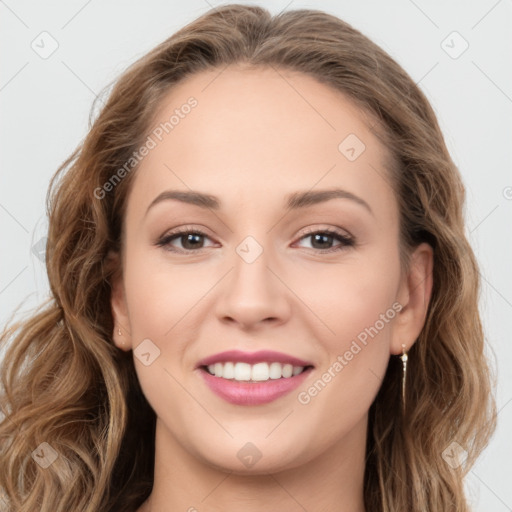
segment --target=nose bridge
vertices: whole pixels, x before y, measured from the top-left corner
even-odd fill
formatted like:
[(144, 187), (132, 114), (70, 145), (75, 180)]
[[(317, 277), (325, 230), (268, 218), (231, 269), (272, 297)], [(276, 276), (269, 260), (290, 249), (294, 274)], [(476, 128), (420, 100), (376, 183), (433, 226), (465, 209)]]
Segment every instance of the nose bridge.
[(234, 268), (231, 280), (231, 288), (244, 295), (268, 294), (275, 285), (273, 281), (274, 277), (268, 268), (272, 266), (273, 256), (273, 250), (270, 243), (270, 237), (261, 234), (255, 235), (248, 235), (236, 246), (233, 261)]
[(218, 314), (222, 317), (230, 317), (234, 320), (244, 324), (254, 323), (267, 318), (282, 318), (287, 315), (288, 307), (286, 289), (271, 269), (277, 265), (274, 251), (269, 237), (264, 232), (257, 235), (247, 235), (235, 248), (232, 260), (232, 270), (229, 274), (222, 292), (222, 297), (218, 303)]
[(279, 258), (279, 251), (275, 239), (279, 231), (279, 227), (276, 223), (276, 211), (269, 206), (278, 202), (275, 198), (270, 197), (270, 192), (266, 193), (258, 188), (258, 192), (252, 191), (252, 197), (267, 197), (267, 206), (260, 201), (250, 201), (251, 193), (247, 197), (242, 194), (238, 197), (235, 207), (240, 214), (237, 222), (233, 223), (232, 228), (239, 240), (234, 247), (233, 263), (235, 267), (233, 273), (233, 279), (245, 281), (268, 291), (276, 288), (280, 290), (279, 281), (269, 268), (277, 271), (280, 265)]
[(270, 230), (268, 217), (266, 212), (262, 210), (263, 205), (244, 200), (244, 196), (240, 195), (235, 206), (235, 211), (239, 212), (238, 222), (235, 222), (232, 226), (235, 237), (239, 238), (238, 243), (234, 247), (235, 254), (233, 255), (234, 273), (237, 279), (241, 278), (251, 280), (253, 276), (269, 272), (267, 265), (272, 266), (275, 259), (274, 249), (272, 241), (275, 230)]

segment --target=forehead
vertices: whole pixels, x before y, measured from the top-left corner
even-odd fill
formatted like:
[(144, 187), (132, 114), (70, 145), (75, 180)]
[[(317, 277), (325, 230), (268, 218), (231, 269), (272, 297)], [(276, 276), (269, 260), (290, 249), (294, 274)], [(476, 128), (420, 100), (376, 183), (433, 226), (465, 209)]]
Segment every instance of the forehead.
[(133, 193), (146, 205), (165, 188), (208, 192), (224, 198), (233, 205), (242, 201), (249, 206), (252, 198), (259, 197), (267, 201), (278, 200), (294, 191), (335, 186), (343, 186), (355, 194), (391, 200), (392, 194), (383, 165), (388, 156), (386, 149), (369, 128), (376, 122), (340, 92), (307, 75), (282, 69), (266, 68), (250, 69), (232, 66), (192, 75), (172, 88), (158, 105), (148, 133), (155, 145), (139, 165)]

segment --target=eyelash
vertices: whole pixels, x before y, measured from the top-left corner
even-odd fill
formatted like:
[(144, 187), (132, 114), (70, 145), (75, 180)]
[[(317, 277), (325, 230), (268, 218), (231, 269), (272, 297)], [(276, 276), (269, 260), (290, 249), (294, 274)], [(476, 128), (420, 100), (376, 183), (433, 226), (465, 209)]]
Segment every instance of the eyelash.
[[(170, 246), (170, 242), (185, 235), (192, 234), (209, 238), (207, 234), (197, 229), (193, 229), (190, 227), (185, 227), (162, 236), (156, 243), (157, 246), (166, 248), (168, 251), (181, 254), (192, 253), (201, 253), (205, 248), (200, 248), (196, 250), (192, 249), (178, 249)], [(342, 243), (340, 245), (327, 249), (311, 249), (321, 254), (323, 254), (336, 252), (344, 250), (355, 245), (355, 239), (350, 236), (342, 234), (335, 230), (328, 228), (324, 229), (309, 230), (301, 236), (299, 240), (310, 237), (317, 234), (322, 234), (331, 236)]]

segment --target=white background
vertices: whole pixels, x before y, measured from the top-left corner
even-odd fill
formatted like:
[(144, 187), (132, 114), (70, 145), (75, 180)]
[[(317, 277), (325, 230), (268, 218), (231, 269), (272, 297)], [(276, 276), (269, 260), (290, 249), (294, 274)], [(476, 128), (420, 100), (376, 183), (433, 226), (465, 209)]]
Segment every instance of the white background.
[[(495, 354), (498, 377), (497, 400), (500, 411), (498, 430), (490, 445), (467, 479), (467, 487), (476, 512), (503, 512), (512, 510), (511, 462), (512, 402), (512, 277), (511, 266), (512, 160), (512, 0), (453, 1), (395, 0), (386, 2), (370, 1), (327, 1), (309, 2), (278, 0), (258, 2), (273, 13), (305, 7), (321, 9), (342, 18), (371, 38), (401, 64), (427, 95), (438, 117), (449, 149), (463, 176), (467, 189), (467, 232), (480, 262), (482, 279), (481, 309), (488, 342)], [(94, 97), (132, 62), (187, 23), (220, 3), (195, 0), (181, 3), (175, 0), (160, 0), (121, 2), (92, 0), (48, 1), (0, 0), (0, 43), (2, 62), (0, 78), (1, 139), (0, 170), (0, 232), (2, 242), (0, 272), (0, 322), (2, 326), (22, 301), (21, 312), (45, 299), (48, 290), (44, 265), (31, 249), (46, 231), (45, 196), (50, 177), (87, 133), (89, 113)], [(58, 49), (45, 60), (31, 48), (32, 42), (50, 49), (51, 37), (57, 41)], [(456, 30), (470, 45), (456, 60), (446, 53), (446, 44), (455, 52), (461, 49), (462, 40), (449, 35)], [(39, 36), (45, 30), (52, 36)]]

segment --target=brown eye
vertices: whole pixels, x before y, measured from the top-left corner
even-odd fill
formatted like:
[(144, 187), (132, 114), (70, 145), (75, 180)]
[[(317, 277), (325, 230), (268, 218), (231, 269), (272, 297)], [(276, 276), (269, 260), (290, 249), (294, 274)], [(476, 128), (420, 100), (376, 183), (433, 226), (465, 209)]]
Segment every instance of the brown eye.
[[(311, 232), (309, 232), (301, 237), (301, 240), (311, 239), (312, 248), (324, 252), (332, 252), (342, 250), (347, 247), (354, 245), (354, 239), (331, 229), (324, 229)], [(334, 246), (332, 244), (336, 241), (340, 242)]]
[[(157, 243), (158, 246), (163, 247), (167, 250), (177, 252), (196, 252), (205, 248), (204, 244), (204, 240), (209, 237), (203, 232), (196, 230), (190, 230), (186, 230), (176, 231), (163, 236)], [(175, 241), (177, 241), (181, 246), (176, 247)]]
[[(208, 247), (204, 245), (206, 240), (211, 238), (203, 231), (188, 229), (181, 230), (172, 232), (163, 236), (156, 244), (172, 252), (181, 253), (187, 253), (198, 252)], [(324, 229), (315, 231), (309, 232), (301, 237), (300, 240), (311, 239), (311, 249), (323, 253), (341, 251), (348, 247), (356, 245), (352, 237), (346, 235), (330, 229)], [(337, 241), (337, 245), (332, 245)]]

